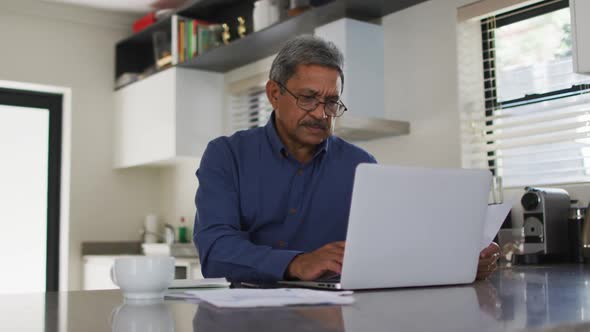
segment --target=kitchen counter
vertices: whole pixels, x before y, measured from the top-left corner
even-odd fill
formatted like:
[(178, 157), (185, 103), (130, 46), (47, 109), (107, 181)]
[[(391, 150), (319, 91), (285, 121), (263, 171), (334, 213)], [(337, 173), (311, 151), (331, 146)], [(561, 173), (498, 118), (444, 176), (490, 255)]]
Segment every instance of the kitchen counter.
[(84, 291), (14, 295), (0, 295), (0, 331), (133, 331), (198, 331), (443, 331), (519, 331), (526, 329), (560, 331), (586, 331), (590, 329), (590, 266), (578, 265), (553, 265), (555, 266), (503, 267), (487, 281), (481, 281), (465, 286), (422, 288), (355, 292), (355, 304), (344, 306), (307, 306), (276, 308), (240, 309), (219, 309), (208, 305), (169, 300), (145, 305), (125, 304), (120, 291)]
[(135, 241), (102, 241), (98, 242), (82, 242), (82, 256), (110, 255), (141, 255), (142, 253), (141, 242)]

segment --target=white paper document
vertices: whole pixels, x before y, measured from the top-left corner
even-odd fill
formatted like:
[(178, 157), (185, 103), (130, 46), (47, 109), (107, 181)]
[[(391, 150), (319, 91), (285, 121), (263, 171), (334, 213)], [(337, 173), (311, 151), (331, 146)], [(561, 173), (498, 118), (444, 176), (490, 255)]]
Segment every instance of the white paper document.
[(350, 304), (354, 302), (353, 291), (343, 291), (339, 292), (314, 290), (293, 288), (280, 288), (278, 289), (220, 289), (184, 291), (182, 295), (175, 293), (169, 295), (186, 299), (193, 299), (203, 301), (218, 307), (234, 308), (270, 307), (293, 305), (328, 304)]
[(513, 206), (513, 202), (509, 201), (500, 204), (496, 204), (488, 205), (485, 223), (484, 226), (484, 232), (481, 245), (481, 250), (485, 249), (493, 240), (497, 234), (503, 222)]
[(170, 289), (185, 288), (226, 288), (230, 286), (230, 282), (229, 282), (224, 278), (207, 278), (203, 279), (197, 279), (193, 280), (189, 279), (178, 279), (174, 280), (169, 287)]

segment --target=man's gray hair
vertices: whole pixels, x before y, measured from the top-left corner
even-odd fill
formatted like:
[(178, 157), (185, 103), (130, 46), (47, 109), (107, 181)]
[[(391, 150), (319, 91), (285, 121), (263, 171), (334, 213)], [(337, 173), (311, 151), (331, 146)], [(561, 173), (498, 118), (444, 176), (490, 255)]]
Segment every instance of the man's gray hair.
[(286, 42), (273, 61), (270, 72), (269, 78), (285, 86), (287, 81), (294, 75), (298, 65), (316, 65), (323, 66), (335, 69), (339, 72), (342, 84), (341, 88), (342, 90), (344, 85), (343, 64), (343, 56), (341, 52), (334, 43), (312, 35), (301, 35)]

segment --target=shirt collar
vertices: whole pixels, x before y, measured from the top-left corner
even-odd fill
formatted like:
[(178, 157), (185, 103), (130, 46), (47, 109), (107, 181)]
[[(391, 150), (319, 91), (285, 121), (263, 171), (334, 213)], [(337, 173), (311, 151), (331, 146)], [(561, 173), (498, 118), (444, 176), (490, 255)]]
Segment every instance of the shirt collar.
[[(275, 111), (273, 111), (265, 127), (266, 134), (269, 140), (273, 150), (282, 155), (287, 157), (288, 151), (282, 142), (277, 132), (275, 122)], [(315, 153), (314, 154), (314, 158), (319, 155), (323, 152), (328, 152), (329, 142), (332, 138), (332, 134), (330, 136), (319, 144), (318, 145)]]

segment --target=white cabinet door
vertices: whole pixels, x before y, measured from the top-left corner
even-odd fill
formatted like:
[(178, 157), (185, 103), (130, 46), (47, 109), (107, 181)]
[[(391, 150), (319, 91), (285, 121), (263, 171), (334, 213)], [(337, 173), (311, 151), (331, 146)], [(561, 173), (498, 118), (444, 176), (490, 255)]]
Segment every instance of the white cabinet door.
[(583, 74), (590, 74), (590, 0), (570, 0), (570, 4), (572, 28), (573, 50), (574, 71)]
[(115, 166), (122, 167), (144, 164), (174, 155), (174, 125), (175, 121), (174, 112), (175, 107), (174, 76), (173, 70), (167, 70), (135, 83), (115, 92), (115, 115), (116, 131)]
[(176, 257), (175, 260), (175, 266), (185, 268), (187, 272), (185, 277), (192, 280), (197, 279), (202, 279), (204, 278), (201, 272), (200, 262), (198, 258), (180, 258)]
[(119, 256), (84, 256), (83, 261), (84, 261), (83, 272), (83, 290), (119, 289), (111, 280), (110, 275), (110, 270), (115, 260)]
[(115, 147), (114, 166), (118, 168), (149, 164), (168, 163), (178, 157), (199, 157), (209, 141), (222, 134), (223, 84), (223, 74), (183, 68), (173, 67), (127, 86), (115, 92), (114, 120), (115, 124)]

